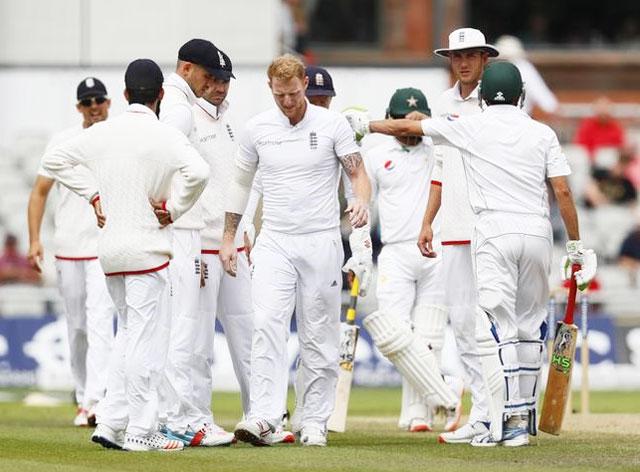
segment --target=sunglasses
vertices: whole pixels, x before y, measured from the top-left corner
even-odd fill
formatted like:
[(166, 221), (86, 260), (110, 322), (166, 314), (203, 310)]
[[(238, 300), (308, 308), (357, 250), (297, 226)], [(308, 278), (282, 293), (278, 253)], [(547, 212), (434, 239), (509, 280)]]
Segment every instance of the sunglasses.
[(87, 98), (83, 99), (78, 102), (81, 106), (85, 107), (89, 107), (95, 102), (96, 105), (100, 105), (104, 103), (108, 100), (108, 98), (103, 96), (98, 96), (100, 97), (95, 97)]

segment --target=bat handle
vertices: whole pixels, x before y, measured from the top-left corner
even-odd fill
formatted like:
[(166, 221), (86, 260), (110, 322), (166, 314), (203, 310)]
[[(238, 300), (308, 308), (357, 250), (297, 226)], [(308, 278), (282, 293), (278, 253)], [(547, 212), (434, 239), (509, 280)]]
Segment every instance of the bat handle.
[(581, 302), (580, 306), (581, 310), (581, 334), (583, 339), (587, 337), (588, 331), (588, 297), (586, 292), (581, 293)]
[(354, 274), (354, 276), (350, 292), (350, 299), (349, 306), (346, 313), (346, 322), (349, 324), (355, 324), (356, 310), (357, 300), (359, 292), (359, 282), (358, 278)]
[(564, 322), (566, 324), (574, 324), (574, 317), (575, 305), (577, 290), (577, 282), (575, 278), (575, 273), (580, 270), (581, 266), (578, 264), (572, 264), (571, 276), (570, 283), (569, 294), (567, 300)]

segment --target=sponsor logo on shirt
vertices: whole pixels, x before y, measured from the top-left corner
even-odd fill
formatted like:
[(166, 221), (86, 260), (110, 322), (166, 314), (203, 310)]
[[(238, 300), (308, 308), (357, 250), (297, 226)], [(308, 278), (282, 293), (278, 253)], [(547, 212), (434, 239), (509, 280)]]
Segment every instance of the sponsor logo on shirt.
[(218, 136), (214, 133), (206, 136), (202, 136), (200, 139), (200, 143), (205, 143), (211, 141), (212, 141)]
[(292, 138), (274, 139), (261, 139), (256, 142), (256, 146), (260, 147), (273, 146), (279, 146), (286, 143), (292, 143), (301, 141), (305, 138), (299, 137), (290, 137)]
[(317, 134), (315, 131), (313, 131), (309, 133), (309, 139), (310, 149), (313, 150), (317, 149), (318, 145), (318, 141)]
[(446, 119), (450, 121), (455, 121), (458, 117), (459, 119), (459, 115), (455, 114), (448, 114), (446, 117)]
[(235, 141), (235, 139), (232, 127), (228, 124), (226, 124), (226, 127), (229, 138), (233, 141)]
[(395, 163), (391, 160), (387, 160), (384, 164), (384, 168), (388, 171), (390, 171), (394, 169), (395, 167)]

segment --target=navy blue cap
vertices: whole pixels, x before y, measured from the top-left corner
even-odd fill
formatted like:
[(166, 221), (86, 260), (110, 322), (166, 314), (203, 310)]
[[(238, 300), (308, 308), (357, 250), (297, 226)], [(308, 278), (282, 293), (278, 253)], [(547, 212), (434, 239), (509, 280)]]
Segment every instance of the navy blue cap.
[(201, 66), (216, 78), (223, 80), (230, 80), (230, 78), (235, 78), (232, 71), (232, 64), (229, 56), (219, 49), (210, 41), (196, 38), (189, 41), (180, 47), (178, 54), (179, 60), (193, 63)]
[(94, 77), (87, 77), (78, 85), (77, 90), (77, 100), (79, 101), (86, 98), (98, 97), (103, 96), (107, 96), (107, 91), (105, 85), (98, 79)]
[(162, 87), (164, 78), (161, 69), (153, 60), (147, 59), (137, 59), (130, 63), (127, 68), (125, 74), (125, 85), (128, 90), (141, 90), (159, 91)]
[(308, 87), (306, 93), (306, 97), (315, 96), (329, 96), (333, 97), (336, 96), (331, 75), (330, 75), (326, 69), (316, 66), (307, 66), (305, 69), (305, 73), (309, 80)]

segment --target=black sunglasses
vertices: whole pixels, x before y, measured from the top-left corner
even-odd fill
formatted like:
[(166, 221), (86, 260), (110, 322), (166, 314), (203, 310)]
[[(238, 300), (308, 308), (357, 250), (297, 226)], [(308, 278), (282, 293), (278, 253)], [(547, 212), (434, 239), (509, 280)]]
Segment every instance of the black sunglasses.
[(89, 107), (95, 102), (96, 105), (100, 105), (104, 103), (108, 100), (108, 98), (103, 96), (98, 96), (100, 97), (95, 97), (87, 98), (83, 99), (78, 102), (81, 106), (85, 107)]

